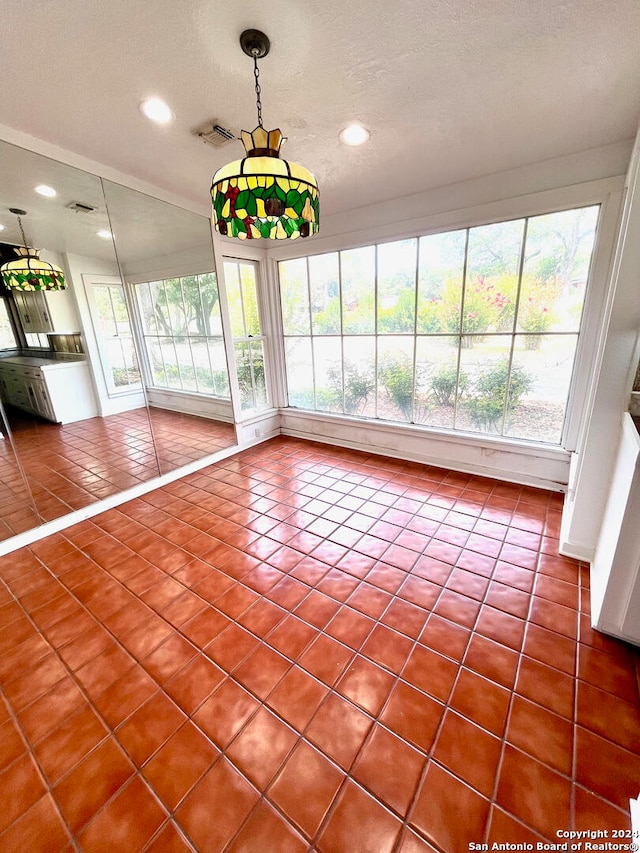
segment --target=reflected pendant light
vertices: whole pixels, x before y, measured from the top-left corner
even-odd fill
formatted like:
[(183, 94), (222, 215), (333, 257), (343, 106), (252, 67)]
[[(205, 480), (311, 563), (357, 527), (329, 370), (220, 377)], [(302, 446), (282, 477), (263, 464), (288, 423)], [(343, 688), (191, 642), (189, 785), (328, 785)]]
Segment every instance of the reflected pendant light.
[(0, 274), (5, 284), (10, 288), (20, 291), (57, 291), (67, 289), (63, 271), (59, 267), (41, 259), (39, 255), (41, 250), (28, 247), (22, 224), (21, 217), (26, 215), (26, 211), (11, 207), (9, 211), (17, 216), (24, 246), (13, 249), (19, 257), (15, 260), (7, 262), (0, 267)]
[(251, 132), (242, 130), (241, 137), (246, 153), (244, 158), (225, 165), (215, 173), (212, 183), (213, 224), (221, 235), (242, 239), (264, 238), (269, 239), (291, 239), (310, 236), (318, 232), (319, 224), (319, 196), (317, 183), (313, 175), (303, 166), (280, 158), (280, 147), (286, 140), (279, 129), (268, 131), (263, 128), (258, 61), (269, 53), (270, 43), (266, 35), (256, 30), (245, 30), (239, 39), (244, 53), (253, 58), (258, 120), (258, 126)]

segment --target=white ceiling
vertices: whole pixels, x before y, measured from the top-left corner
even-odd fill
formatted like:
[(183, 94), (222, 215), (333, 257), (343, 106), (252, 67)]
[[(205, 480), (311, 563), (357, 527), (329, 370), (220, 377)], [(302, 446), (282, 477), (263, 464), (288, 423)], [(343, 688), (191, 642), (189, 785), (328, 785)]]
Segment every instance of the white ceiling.
[[(260, 63), (265, 126), (278, 127), (290, 138), (282, 154), (307, 166), (318, 178), (324, 215), (633, 137), (640, 115), (640, 1), (631, 0), (372, 0), (368, 2), (274, 0), (264, 3), (217, 0), (111, 0), (102, 3), (73, 0), (3, 0), (0, 40), (0, 122), (173, 192), (200, 206), (206, 201), (212, 173), (225, 162), (242, 154), (240, 142), (216, 150), (196, 139), (191, 132), (214, 117), (235, 130), (255, 127), (252, 61), (241, 52), (237, 37), (247, 26), (263, 29), (272, 40), (271, 54)], [(150, 95), (162, 96), (175, 112), (175, 122), (164, 129), (151, 124), (138, 110), (139, 101)], [(355, 118), (372, 130), (370, 143), (359, 150), (339, 145), (338, 131)]]

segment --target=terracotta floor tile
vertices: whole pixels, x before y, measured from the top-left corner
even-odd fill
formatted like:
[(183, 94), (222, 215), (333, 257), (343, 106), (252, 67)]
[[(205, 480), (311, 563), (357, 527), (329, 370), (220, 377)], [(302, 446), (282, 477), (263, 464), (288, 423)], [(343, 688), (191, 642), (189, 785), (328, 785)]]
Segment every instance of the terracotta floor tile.
[(298, 740), (298, 734), (288, 727), (266, 708), (262, 707), (247, 724), (228, 749), (226, 754), (236, 766), (252, 783), (262, 790), (266, 788)]
[(252, 715), (259, 706), (258, 702), (246, 691), (234, 682), (227, 678), (210, 698), (206, 700), (193, 716), (194, 721), (213, 741), (220, 749), (224, 749)]
[(463, 656), (471, 635), (469, 629), (445, 619), (432, 613), (419, 639), (421, 644), (456, 660), (460, 660)]
[(211, 662), (203, 655), (197, 655), (164, 684), (164, 690), (186, 714), (192, 715), (195, 711), (213, 692), (222, 682), (225, 677), (224, 671)]
[(54, 784), (80, 761), (101, 741), (107, 736), (107, 730), (93, 710), (86, 706), (71, 716), (67, 717), (64, 722), (44, 737), (34, 748), (35, 755), (50, 783)]
[(57, 853), (65, 849), (69, 839), (68, 833), (62, 822), (51, 795), (46, 795), (40, 799), (17, 819), (0, 837), (0, 847), (7, 851), (34, 851), (45, 850)]
[(523, 652), (529, 657), (561, 670), (573, 676), (576, 670), (577, 645), (573, 640), (529, 622), (526, 631)]
[(165, 812), (139, 777), (135, 777), (131, 782), (119, 791), (116, 795), (92, 821), (80, 835), (81, 848), (88, 853), (114, 853), (118, 851), (139, 853), (166, 819)]
[(302, 602), (295, 610), (295, 615), (312, 626), (319, 629), (323, 629), (339, 609), (340, 604), (331, 598), (315, 590), (313, 590)]
[(479, 635), (473, 635), (464, 658), (464, 665), (468, 668), (506, 688), (511, 689), (515, 681), (518, 662), (518, 655), (514, 650)]
[(349, 665), (336, 688), (340, 693), (373, 716), (377, 716), (385, 702), (395, 682), (394, 678), (390, 673), (358, 655)]
[(318, 751), (303, 741), (300, 741), (269, 789), (268, 796), (308, 838), (312, 838), (320, 825), (344, 778), (343, 774)]
[(627, 830), (631, 828), (629, 809), (620, 810), (591, 792), (576, 784), (574, 788), (574, 824), (576, 830), (589, 830), (595, 827), (609, 827)]
[(596, 794), (623, 809), (628, 809), (628, 799), (638, 796), (633, 791), (637, 786), (638, 773), (640, 773), (640, 755), (630, 752), (584, 729), (577, 727), (575, 744), (576, 756), (575, 778), (577, 782)]
[(571, 781), (567, 779), (539, 762), (524, 755), (507, 743), (502, 762), (497, 792), (497, 804), (513, 815), (518, 815), (523, 822), (549, 840), (555, 839), (557, 827), (565, 825), (570, 809)]
[(379, 853), (391, 853), (401, 830), (401, 822), (357, 785), (349, 779), (339, 794), (336, 804), (328, 821), (317, 842), (318, 849), (323, 853), (351, 853), (354, 849), (354, 835), (361, 850), (375, 850)]
[(144, 776), (151, 784), (169, 811), (174, 811), (177, 806), (218, 757), (220, 753), (191, 722), (187, 721), (182, 727), (178, 729), (144, 767)]
[(503, 687), (475, 673), (463, 668), (460, 672), (450, 700), (450, 706), (466, 717), (499, 737), (504, 734), (510, 698), (510, 692)]
[(195, 648), (183, 638), (173, 632), (166, 641), (157, 647), (148, 655), (142, 659), (141, 665), (159, 684), (163, 684), (185, 666), (197, 653)]
[(204, 649), (205, 654), (220, 667), (227, 672), (231, 672), (258, 647), (259, 641), (250, 632), (235, 624), (231, 624), (226, 628), (209, 644)]
[(138, 767), (142, 766), (152, 754), (156, 752), (184, 722), (186, 718), (182, 711), (165, 695), (161, 693), (156, 693), (121, 725), (117, 732), (118, 739)]
[(260, 645), (249, 656), (234, 672), (234, 677), (237, 681), (260, 699), (264, 700), (292, 665), (288, 660), (265, 645)]
[(132, 714), (157, 691), (157, 685), (149, 675), (139, 666), (135, 666), (101, 693), (92, 697), (96, 708), (103, 717), (109, 726), (114, 728)]
[(533, 757), (566, 775), (571, 776), (572, 761), (573, 727), (569, 721), (515, 694), (513, 701), (506, 738), (512, 744)]
[(501, 741), (497, 738), (452, 711), (447, 710), (433, 752), (433, 758), (487, 798), (491, 798), (501, 752)]
[(385, 612), (381, 620), (383, 624), (413, 639), (417, 639), (423, 628), (429, 612), (423, 608), (410, 603), (398, 598), (396, 598)]
[(342, 674), (354, 655), (353, 650), (324, 635), (319, 635), (302, 655), (298, 662), (300, 667), (330, 687), (332, 687)]
[(374, 619), (379, 618), (392, 600), (392, 596), (388, 593), (369, 584), (362, 582), (355, 590), (349, 598), (347, 602), (349, 606)]
[(401, 671), (411, 651), (413, 644), (409, 638), (381, 624), (377, 624), (362, 647), (361, 653), (380, 665), (397, 674)]
[(380, 721), (384, 723), (390, 730), (425, 752), (429, 750), (433, 742), (441, 718), (444, 712), (444, 706), (427, 696), (400, 681), (395, 687), (380, 717)]
[(632, 703), (638, 703), (638, 688), (634, 680), (635, 675), (633, 662), (614, 658), (605, 653), (587, 646), (580, 644), (578, 655), (578, 677), (622, 699)]
[(319, 708), (305, 732), (306, 737), (345, 770), (349, 769), (372, 724), (372, 720), (344, 699), (332, 693)]
[(464, 569), (454, 568), (446, 583), (446, 588), (478, 601), (482, 601), (486, 593), (489, 582), (487, 578)]
[[(489, 812), (489, 802), (432, 761), (429, 766), (410, 817), (410, 823), (440, 850), (459, 851), (468, 850), (470, 842), (483, 837), (484, 830)], [(464, 820), (455, 819), (455, 815), (464, 815)]]
[(261, 599), (242, 615), (238, 621), (244, 627), (259, 638), (263, 638), (277, 625), (286, 617), (287, 612), (278, 606), (267, 600)]
[(525, 621), (510, 614), (484, 604), (481, 610), (475, 628), (476, 632), (516, 651), (520, 651), (524, 637)]
[(0, 774), (0, 782), (3, 792), (3, 807), (0, 813), (0, 833), (22, 815), (45, 794), (45, 788), (32, 757), (28, 755), (24, 755), (15, 761)]
[(574, 680), (566, 674), (524, 656), (521, 659), (516, 688), (517, 693), (546, 708), (569, 719), (573, 717), (574, 697)]
[(359, 650), (376, 624), (373, 620), (348, 606), (343, 605), (325, 629), (326, 633), (337, 639), (354, 650)]
[(266, 637), (269, 645), (294, 662), (310, 644), (317, 634), (315, 629), (293, 616), (288, 616)]
[(458, 673), (458, 665), (433, 650), (417, 645), (411, 653), (401, 674), (401, 678), (409, 683), (443, 702), (447, 702), (454, 682)]
[(183, 836), (177, 829), (173, 823), (169, 821), (155, 838), (149, 847), (145, 848), (145, 853), (192, 853), (192, 847), (188, 845)]
[(572, 609), (540, 597), (533, 594), (529, 620), (534, 623), (563, 635), (573, 640), (577, 639), (577, 627), (578, 621), (576, 611)]
[(544, 837), (525, 826), (497, 806), (492, 805), (489, 823), (489, 844), (505, 844), (505, 838), (516, 844), (532, 844), (533, 848), (524, 847), (520, 849), (538, 849), (543, 850), (545, 846), (538, 848), (538, 844), (546, 844)]
[(236, 833), (259, 799), (259, 794), (226, 759), (220, 758), (206, 774), (177, 810), (175, 817), (179, 825), (190, 839), (199, 853), (216, 853), (224, 848)]
[(403, 818), (411, 802), (426, 761), (425, 756), (376, 723), (372, 733), (359, 755), (352, 770), (353, 778)]
[(438, 853), (437, 849), (421, 838), (414, 832), (410, 829), (406, 828), (402, 836), (402, 840), (398, 849), (398, 853)]
[(26, 752), (27, 747), (17, 727), (11, 719), (7, 719), (0, 727), (0, 772), (18, 758)]
[(255, 809), (246, 823), (231, 844), (226, 850), (230, 853), (251, 853), (258, 850), (276, 850), (285, 853), (305, 853), (308, 848), (306, 843), (277, 813), (273, 808), (262, 800)]
[(73, 680), (68, 677), (59, 682), (42, 697), (18, 713), (20, 723), (26, 735), (33, 744), (49, 733), (75, 712), (86, 705), (86, 701), (82, 694)]
[(480, 607), (479, 602), (475, 600), (450, 590), (445, 589), (440, 596), (433, 611), (440, 616), (467, 628), (472, 628), (477, 618)]
[(77, 833), (135, 772), (135, 768), (112, 737), (103, 742), (82, 761), (60, 782), (54, 787), (54, 795), (70, 828)]

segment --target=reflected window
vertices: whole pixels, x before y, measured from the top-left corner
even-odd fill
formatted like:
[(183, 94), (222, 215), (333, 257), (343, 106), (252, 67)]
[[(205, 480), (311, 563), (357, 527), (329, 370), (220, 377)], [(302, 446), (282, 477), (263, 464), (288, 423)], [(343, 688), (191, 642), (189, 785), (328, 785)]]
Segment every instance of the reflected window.
[(561, 444), (599, 211), (599, 206), (590, 206), (278, 263), (289, 405), (308, 409), (549, 443)]
[(230, 393), (223, 336), (217, 280), (214, 272), (204, 274), (171, 278), (135, 284), (132, 288), (142, 330), (142, 341), (145, 354), (148, 386), (230, 399)]
[[(269, 401), (265, 370), (264, 345), (261, 327), (257, 287), (257, 265), (249, 261), (224, 260), (225, 285), (233, 340), (236, 372), (240, 394), (240, 402), (242, 411), (251, 411), (262, 410), (269, 407)], [(301, 308), (292, 306), (292, 314), (300, 313), (306, 317), (304, 304)]]
[(135, 348), (129, 314), (122, 284), (118, 282), (111, 283), (92, 281), (88, 289), (92, 318), (98, 343), (103, 371), (110, 396), (140, 388), (141, 384), (141, 375)]
[(6, 299), (0, 297), (0, 349), (9, 349), (19, 347), (11, 320)]

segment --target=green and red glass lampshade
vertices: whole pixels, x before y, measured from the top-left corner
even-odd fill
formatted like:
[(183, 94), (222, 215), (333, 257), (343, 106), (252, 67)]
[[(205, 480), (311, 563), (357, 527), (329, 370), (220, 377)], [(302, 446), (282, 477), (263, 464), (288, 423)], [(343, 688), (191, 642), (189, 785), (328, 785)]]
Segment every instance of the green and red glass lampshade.
[(43, 260), (39, 256), (40, 250), (26, 247), (16, 247), (15, 252), (19, 257), (2, 265), (0, 273), (5, 284), (10, 288), (21, 291), (57, 291), (66, 289), (66, 284), (63, 271), (55, 265)]
[(303, 166), (280, 158), (279, 152), (283, 139), (280, 129), (268, 131), (259, 126), (252, 132), (242, 131), (242, 139), (246, 152), (246, 157), (223, 166), (214, 176), (211, 189), (214, 225), (220, 234), (241, 239), (263, 238), (272, 239), (292, 239), (310, 236), (317, 233), (319, 225), (319, 192), (314, 176)]

